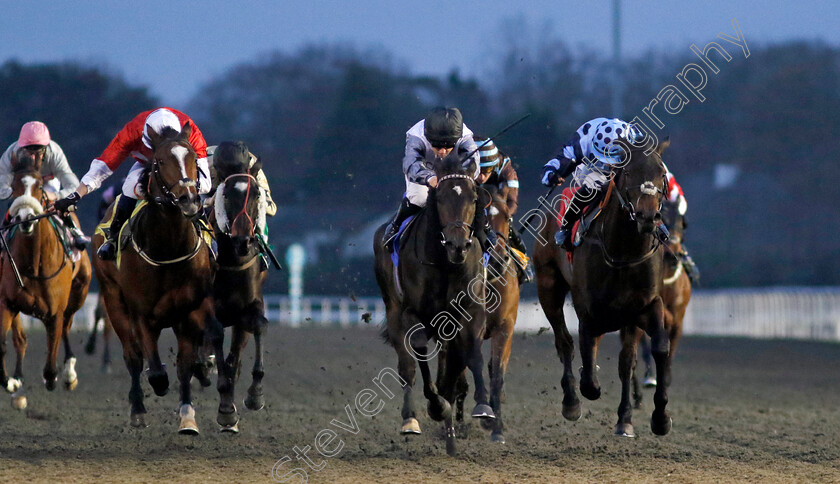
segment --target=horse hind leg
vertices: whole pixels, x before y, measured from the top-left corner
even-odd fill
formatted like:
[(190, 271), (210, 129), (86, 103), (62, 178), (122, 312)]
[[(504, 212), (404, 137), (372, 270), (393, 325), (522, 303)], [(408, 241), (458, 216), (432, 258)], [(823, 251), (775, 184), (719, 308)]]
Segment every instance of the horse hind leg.
[(491, 341), (491, 359), (489, 364), (490, 372), (490, 404), (497, 418), (489, 422), (491, 431), (491, 441), (499, 443), (505, 443), (504, 433), (504, 427), (501, 408), (504, 380), (507, 364), (509, 360), (513, 338), (512, 329), (513, 325), (511, 323), (509, 331), (500, 331), (494, 335)]
[(154, 391), (157, 396), (163, 396), (167, 394), (169, 390), (169, 380), (165, 364), (162, 363), (159, 353), (158, 346), (159, 330), (150, 328), (151, 322), (140, 320), (135, 326), (140, 342), (143, 354), (149, 365), (148, 380)]
[(69, 334), (72, 323), (72, 314), (69, 315), (65, 314), (65, 319), (62, 337), (65, 353), (64, 366), (62, 372), (62, 379), (65, 390), (74, 391), (78, 384), (78, 376), (75, 367), (77, 361), (70, 344)]

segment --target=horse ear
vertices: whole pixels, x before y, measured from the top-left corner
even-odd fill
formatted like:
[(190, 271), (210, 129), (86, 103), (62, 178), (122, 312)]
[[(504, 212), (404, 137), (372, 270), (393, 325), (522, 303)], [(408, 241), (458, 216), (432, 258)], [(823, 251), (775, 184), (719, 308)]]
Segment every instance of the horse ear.
[(670, 145), (670, 136), (666, 136), (663, 141), (659, 144), (656, 150), (657, 154), (659, 154), (661, 157), (664, 152)]
[(181, 131), (182, 136), (185, 138), (189, 139), (191, 135), (192, 131), (192, 125), (190, 121), (187, 121), (183, 127)]
[(146, 124), (145, 131), (149, 139), (152, 149), (158, 146), (160, 138), (159, 134), (148, 124)]

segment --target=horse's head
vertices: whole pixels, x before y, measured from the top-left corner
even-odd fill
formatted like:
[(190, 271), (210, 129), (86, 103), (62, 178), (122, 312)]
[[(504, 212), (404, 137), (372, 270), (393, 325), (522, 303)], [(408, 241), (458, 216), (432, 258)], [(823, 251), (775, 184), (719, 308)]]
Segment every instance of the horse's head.
[[(21, 150), (12, 154), (11, 163), (13, 170), (12, 193), (13, 201), (9, 209), (9, 215), (13, 223), (18, 222), (43, 213), (43, 186), (42, 177), (40, 172), (42, 156), (39, 160), (30, 156), (19, 157)], [(19, 229), (21, 233), (32, 234), (36, 221), (20, 224)]]
[(616, 188), (627, 203), (626, 209), (632, 219), (636, 221), (639, 234), (652, 234), (662, 218), (661, 208), (667, 190), (666, 169), (661, 157), (662, 152), (667, 148), (670, 143), (667, 139), (658, 146), (656, 150), (646, 155), (644, 147), (635, 147), (622, 142), (623, 154), (622, 162), (615, 178)]
[[(216, 223), (221, 231), (231, 238), (235, 250), (238, 256), (248, 255), (249, 248), (260, 234), (256, 233), (257, 228), (265, 225), (266, 198), (255, 177), (261, 168), (261, 163), (258, 159), (253, 166), (249, 168), (248, 150), (243, 143), (226, 143), (219, 144), (214, 160), (228, 159), (227, 163), (216, 165), (217, 175), (225, 177), (217, 189), (214, 202)], [(229, 159), (220, 157), (220, 151), (225, 152), (229, 148), (233, 155)]]
[(472, 226), (475, 215), (475, 207), (478, 196), (477, 187), (472, 175), (463, 166), (459, 155), (453, 151), (443, 159), (435, 159), (434, 170), (438, 180), (438, 184), (432, 195), (441, 227), (441, 241), (446, 250), (449, 261), (454, 264), (461, 264), (465, 262), (467, 252), (473, 244), (472, 238), (473, 234)]
[(146, 129), (154, 155), (153, 162), (147, 166), (147, 171), (144, 176), (147, 181), (146, 197), (151, 201), (160, 204), (166, 204), (178, 207), (185, 216), (189, 217), (196, 216), (201, 208), (200, 198), (197, 189), (197, 176), (198, 172), (196, 153), (189, 141), (192, 128), (189, 122), (182, 129), (180, 133), (166, 126), (159, 135), (150, 125)]

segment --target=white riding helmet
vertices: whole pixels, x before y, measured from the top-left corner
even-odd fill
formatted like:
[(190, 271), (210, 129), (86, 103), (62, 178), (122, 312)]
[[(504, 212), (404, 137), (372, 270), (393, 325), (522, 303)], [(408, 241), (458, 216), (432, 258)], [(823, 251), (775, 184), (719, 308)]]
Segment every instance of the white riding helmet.
[(154, 111), (147, 116), (144, 125), (142, 140), (144, 144), (147, 148), (152, 149), (151, 142), (147, 131), (150, 126), (154, 130), (156, 134), (160, 134), (167, 127), (171, 128), (180, 133), (182, 128), (180, 121), (174, 113), (168, 109), (164, 108), (161, 108)]
[(596, 158), (605, 163), (612, 164), (620, 163), (621, 159), (620, 155), (622, 150), (619, 144), (614, 144), (615, 140), (620, 138), (632, 143), (637, 141), (640, 134), (636, 128), (625, 121), (617, 118), (613, 118), (601, 122), (595, 128), (592, 139), (592, 143), (595, 153)]

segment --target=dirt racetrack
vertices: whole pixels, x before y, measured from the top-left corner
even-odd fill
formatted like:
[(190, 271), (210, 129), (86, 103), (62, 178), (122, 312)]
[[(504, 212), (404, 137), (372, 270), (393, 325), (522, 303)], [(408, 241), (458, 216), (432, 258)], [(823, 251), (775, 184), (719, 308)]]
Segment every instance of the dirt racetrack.
[[(40, 375), (44, 359), (44, 331), (30, 331), (26, 373), (29, 407), (21, 412), (10, 407), (8, 394), (0, 408), (0, 482), (272, 482), (272, 466), (287, 454), (291, 459), (274, 474), (279, 477), (301, 466), (312, 482), (840, 482), (840, 344), (712, 338), (684, 338), (677, 356), (670, 396), (673, 430), (665, 437), (653, 437), (648, 424), (653, 393), (646, 391), (643, 409), (634, 414), (637, 439), (613, 437), (619, 394), (616, 365), (617, 337), (606, 337), (599, 356), (600, 377), (604, 392), (599, 402), (585, 401), (582, 420), (568, 423), (560, 416), (559, 362), (555, 355), (551, 331), (538, 336), (517, 334), (507, 379), (505, 412), (507, 445), (494, 444), (476, 422), (459, 436), (459, 458), (447, 458), (439, 425), (429, 421), (420, 389), (415, 394), (423, 434), (409, 438), (399, 436), (401, 394), (390, 400), (375, 418), (355, 414), (358, 430), (355, 435), (330, 425), (331, 419), (349, 421), (344, 409), (363, 388), (376, 388), (371, 381), (385, 367), (397, 368), (395, 354), (372, 330), (287, 329), (271, 326), (267, 345), (266, 408), (256, 414), (241, 407), (240, 435), (218, 434), (215, 418), (218, 396), (213, 387), (197, 392), (194, 400), (201, 436), (177, 436), (177, 392), (171, 331), (162, 339), (161, 350), (171, 378), (170, 394), (156, 398), (145, 380), (150, 427), (139, 430), (128, 427), (128, 377), (118, 350), (111, 375), (99, 373), (99, 359), (82, 354), (83, 333), (73, 333), (81, 382), (75, 392), (44, 390)], [(311, 449), (307, 455), (322, 468), (317, 473), (295, 458), (293, 447), (312, 446), (320, 430), (332, 428), (346, 445), (334, 458), (323, 458)], [(236, 393), (240, 403), (250, 380), (251, 346)], [(291, 475), (287, 482), (302, 482)]]

